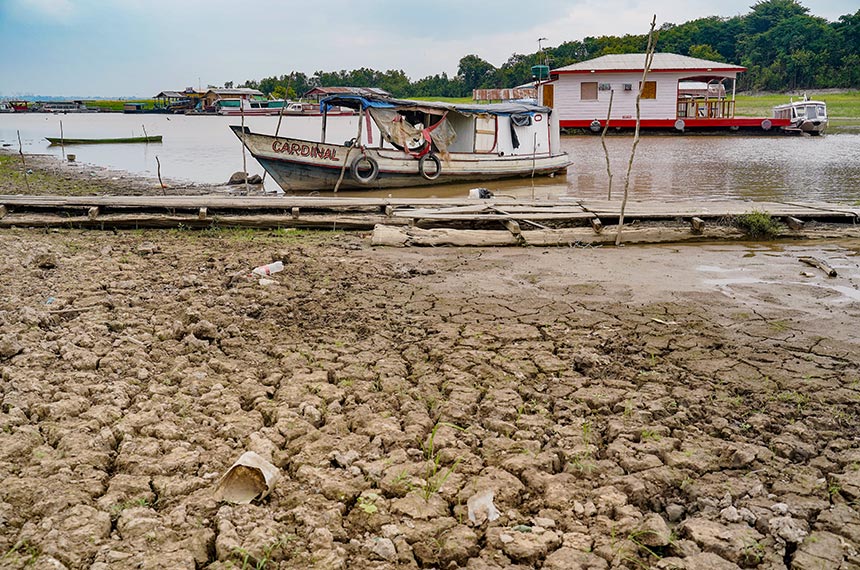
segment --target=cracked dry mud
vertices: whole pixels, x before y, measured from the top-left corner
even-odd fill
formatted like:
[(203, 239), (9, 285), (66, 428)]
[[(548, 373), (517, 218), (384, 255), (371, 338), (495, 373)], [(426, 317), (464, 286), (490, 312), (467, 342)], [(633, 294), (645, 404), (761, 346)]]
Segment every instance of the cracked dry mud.
[[(840, 298), (823, 276), (799, 285), (793, 255), (739, 246), (594, 250), (372, 250), (367, 236), (249, 232), (42, 232), (15, 230), (0, 233), (0, 566), (6, 568), (130, 569), (329, 568), (609, 569), (860, 569), (860, 446), (857, 414), (860, 390), (857, 297)], [(269, 458), (284, 474), (270, 496), (249, 506), (218, 503), (212, 495), (220, 475), (247, 449)], [(693, 263), (748, 263), (752, 254), (771, 282), (720, 290), (691, 278)], [(252, 266), (283, 258), (287, 268), (267, 287), (244, 275)], [(857, 289), (857, 246), (839, 248), (846, 291)], [(469, 499), (491, 490), (500, 517), (489, 522), (486, 509), (469, 516)]]

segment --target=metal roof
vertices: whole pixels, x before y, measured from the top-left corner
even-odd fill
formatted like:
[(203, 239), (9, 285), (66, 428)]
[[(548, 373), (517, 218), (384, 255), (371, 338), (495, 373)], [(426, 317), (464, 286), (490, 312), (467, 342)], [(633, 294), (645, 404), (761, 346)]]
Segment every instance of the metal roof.
[(390, 96), (390, 93), (380, 88), (370, 87), (346, 87), (334, 86), (332, 87), (315, 87), (304, 94), (303, 97), (307, 97), (313, 94), (327, 95), (346, 94), (353, 94), (379, 96)]
[(238, 88), (226, 89), (216, 88), (214, 89), (210, 89), (205, 93), (214, 93), (217, 95), (257, 95), (261, 96), (264, 94), (262, 92), (256, 89), (248, 88)]
[[(611, 54), (552, 70), (552, 73), (587, 73), (593, 71), (643, 71), (645, 59), (645, 53), (635, 53), (633, 54)], [(737, 65), (706, 60), (677, 54), (655, 52), (650, 71), (654, 72), (665, 71), (744, 71), (747, 69)]]

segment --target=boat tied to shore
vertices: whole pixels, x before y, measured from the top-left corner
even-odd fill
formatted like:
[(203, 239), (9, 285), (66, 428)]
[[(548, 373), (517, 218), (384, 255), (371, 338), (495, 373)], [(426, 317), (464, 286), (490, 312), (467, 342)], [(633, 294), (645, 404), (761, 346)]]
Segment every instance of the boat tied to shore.
[[(342, 94), (320, 100), (321, 135), (318, 141), (254, 133), (246, 127), (230, 126), (251, 154), (284, 190), (378, 189), (522, 177), (564, 174), (571, 162), (567, 154), (561, 151), (559, 125), (550, 108), (527, 103), (511, 102), (486, 105), (402, 100), (381, 96)], [(328, 111), (337, 107), (353, 109), (359, 113), (356, 137), (342, 143), (332, 143), (326, 137)]]
[(805, 94), (803, 99), (798, 101), (792, 101), (786, 104), (778, 105), (773, 108), (773, 118), (790, 119), (790, 124), (782, 129), (786, 132), (807, 133), (814, 136), (822, 134), (826, 130), (828, 123), (827, 111), (825, 102), (816, 100), (810, 100)]

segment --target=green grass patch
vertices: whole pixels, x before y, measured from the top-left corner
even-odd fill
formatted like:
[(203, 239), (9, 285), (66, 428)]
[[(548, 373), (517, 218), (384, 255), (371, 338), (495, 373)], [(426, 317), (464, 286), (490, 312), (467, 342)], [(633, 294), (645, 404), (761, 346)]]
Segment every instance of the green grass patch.
[(743, 231), (749, 238), (756, 239), (770, 239), (776, 236), (780, 230), (780, 225), (771, 215), (766, 212), (754, 210), (734, 218), (734, 225)]
[(105, 111), (122, 111), (126, 103), (141, 103), (144, 105), (144, 109), (153, 109), (155, 104), (154, 99), (136, 99), (132, 100), (99, 100), (85, 101), (86, 108), (97, 109)]
[[(830, 126), (843, 126), (860, 125), (860, 91), (850, 91), (839, 93), (818, 93), (808, 90), (807, 95), (812, 99), (824, 101), (827, 105)], [(735, 114), (741, 116), (770, 117), (774, 106), (791, 102), (792, 96), (796, 101), (803, 96), (784, 94), (765, 94), (763, 95), (738, 95), (736, 99)]]

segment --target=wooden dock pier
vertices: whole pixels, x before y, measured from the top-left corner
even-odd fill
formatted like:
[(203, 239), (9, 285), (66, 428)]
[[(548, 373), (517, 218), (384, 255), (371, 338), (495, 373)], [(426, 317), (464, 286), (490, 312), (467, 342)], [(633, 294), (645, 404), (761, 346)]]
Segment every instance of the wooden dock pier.
[[(519, 200), (511, 198), (474, 199), (466, 198), (356, 198), (281, 196), (277, 197), (183, 196), (58, 196), (0, 195), (0, 228), (21, 227), (51, 227), (108, 229), (117, 228), (234, 227), (369, 230), (382, 225), (412, 235), (406, 242), (419, 242), (436, 232), (436, 236), (465, 231), (482, 231), (492, 243), (517, 244), (606, 243), (620, 215), (620, 201), (565, 198), (554, 200)], [(732, 218), (754, 211), (765, 212), (789, 225), (796, 236), (805, 231), (806, 222), (824, 222), (842, 224), (853, 229), (860, 220), (860, 208), (828, 203), (726, 201), (674, 201), (667, 203), (656, 201), (629, 201), (625, 213), (626, 224), (624, 231), (626, 243), (635, 240), (638, 222), (674, 222), (674, 235), (671, 240), (723, 238)]]

